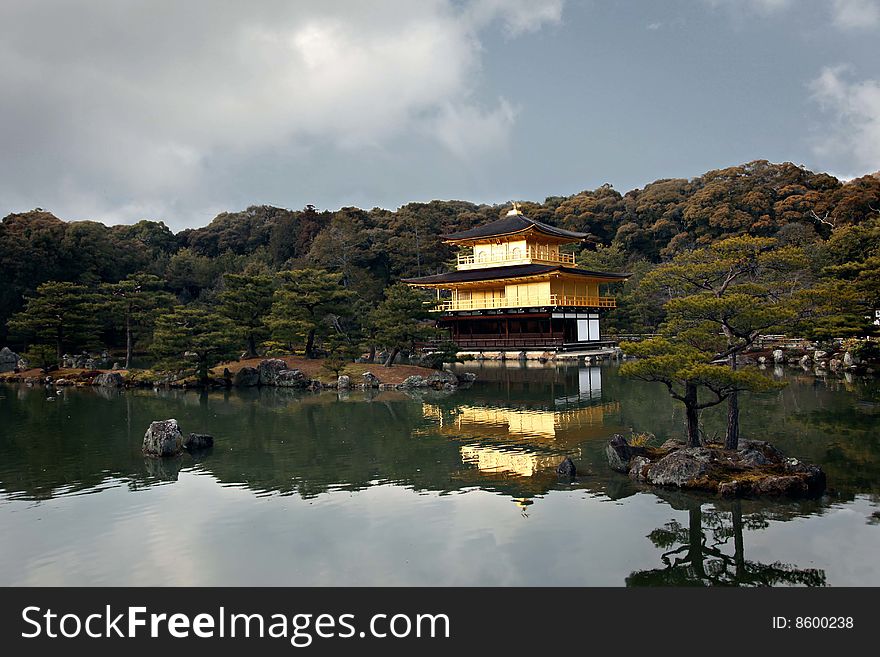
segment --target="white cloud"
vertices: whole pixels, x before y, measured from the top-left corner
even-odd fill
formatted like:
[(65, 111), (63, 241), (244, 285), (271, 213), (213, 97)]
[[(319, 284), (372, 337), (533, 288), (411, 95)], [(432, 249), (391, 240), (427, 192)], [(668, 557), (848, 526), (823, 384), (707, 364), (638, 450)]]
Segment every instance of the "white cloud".
[[(842, 30), (869, 29), (880, 26), (880, 0), (814, 0), (816, 5), (830, 11), (831, 21), (834, 26)], [(805, 10), (806, 0), (796, 3), (792, 0), (701, 0), (705, 3), (715, 8), (722, 7), (741, 13), (769, 16), (790, 9)], [(813, 11), (815, 6), (806, 6), (807, 11)]]
[(536, 31), (548, 23), (552, 24), (561, 22), (564, 0), (472, 0), (465, 10), (465, 18), (474, 25), (479, 26), (497, 20), (501, 20), (511, 35), (515, 36), (522, 33)]
[(789, 8), (793, 4), (792, 0), (702, 0), (714, 7), (725, 7), (730, 9), (739, 11), (744, 10), (750, 13), (765, 14), (771, 14)]
[(517, 110), (507, 100), (500, 98), (496, 109), (487, 111), (465, 104), (447, 103), (442, 109), (432, 127), (433, 134), (452, 152), (464, 160), (471, 153), (477, 153), (497, 148), (498, 144), (509, 144), (508, 137), (514, 123)]
[(505, 147), (516, 115), (504, 98), (488, 109), (477, 100), (483, 32), (497, 26), (515, 36), (561, 20), (563, 0), (474, 0), (376, 1), (341, 0), (307, 3), (272, 0), (244, 3), (234, 0), (153, 1), (112, 0), (72, 3), (61, 0), (5, 0), (0, 7), (0, 86), (5, 91), (0, 106), (0, 212), (35, 199), (55, 199), (55, 210), (77, 213), (106, 208), (132, 213), (148, 207), (174, 207), (179, 197), (212, 184), (211, 176), (219, 161), (254, 156), (280, 147), (307, 149), (312, 142), (343, 150), (381, 147), (390, 140), (408, 134), (428, 134), (461, 159)]
[(880, 23), (880, 2), (876, 0), (832, 0), (832, 11), (833, 21), (836, 26), (843, 29), (867, 29), (876, 28)]
[(846, 67), (827, 67), (809, 84), (813, 97), (833, 120), (824, 130), (815, 147), (818, 154), (826, 158), (837, 159), (855, 175), (880, 169), (880, 80), (852, 80)]

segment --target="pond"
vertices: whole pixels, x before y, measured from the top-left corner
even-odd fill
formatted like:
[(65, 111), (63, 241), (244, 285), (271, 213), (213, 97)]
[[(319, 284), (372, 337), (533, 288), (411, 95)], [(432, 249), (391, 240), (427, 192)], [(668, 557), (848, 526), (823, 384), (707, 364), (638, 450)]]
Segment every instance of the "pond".
[[(754, 585), (880, 585), (880, 386), (874, 381), (819, 378), (786, 370), (787, 388), (743, 400), (743, 436), (771, 441), (791, 455), (821, 465), (827, 472), (830, 492), (822, 499), (794, 501), (753, 500), (731, 501), (646, 489), (607, 469), (602, 450), (610, 434), (651, 431), (660, 439), (682, 433), (682, 411), (659, 386), (620, 379), (615, 366), (589, 367), (491, 363), (467, 365), (480, 377), (472, 388), (451, 393), (401, 391), (297, 393), (281, 389), (230, 390), (218, 392), (86, 389), (82, 390), (0, 385), (0, 585), (596, 585), (731, 584)], [(144, 432), (152, 419), (177, 418), (184, 432), (213, 433), (216, 447), (206, 453), (165, 460), (146, 459), (139, 453)], [(568, 454), (580, 471), (575, 482), (558, 481), (553, 468)], [(723, 409), (710, 409), (701, 418), (707, 434), (721, 433)]]

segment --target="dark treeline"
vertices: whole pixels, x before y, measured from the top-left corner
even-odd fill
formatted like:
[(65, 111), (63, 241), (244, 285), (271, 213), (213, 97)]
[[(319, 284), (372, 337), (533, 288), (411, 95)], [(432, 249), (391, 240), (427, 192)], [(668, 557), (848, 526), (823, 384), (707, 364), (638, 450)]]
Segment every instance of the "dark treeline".
[[(303, 270), (330, 272), (344, 289), (355, 319), (382, 302), (388, 288), (400, 278), (443, 272), (453, 267), (454, 250), (441, 243), (439, 236), (495, 219), (508, 208), (457, 201), (406, 204), (395, 211), (347, 207), (334, 212), (309, 206), (297, 211), (261, 205), (219, 215), (205, 227), (173, 233), (163, 222), (143, 220), (133, 225), (107, 226), (97, 221), (64, 221), (41, 209), (6, 216), (0, 225), (0, 343), (26, 348), (34, 338), (15, 317), (42, 284), (51, 281), (75, 283), (79, 289), (125, 295), (111, 285), (140, 276), (155, 276), (173, 304), (211, 309), (221, 304), (230, 275), (277, 278), (276, 273)], [(775, 237), (780, 245), (798, 245), (811, 251), (815, 276), (852, 281), (862, 292), (853, 302), (850, 317), (866, 317), (876, 305), (880, 263), (880, 180), (876, 174), (844, 183), (827, 174), (812, 172), (790, 163), (757, 162), (710, 172), (693, 179), (663, 179), (623, 195), (608, 185), (566, 197), (549, 197), (542, 203), (522, 202), (522, 209), (529, 217), (564, 228), (588, 233), (590, 237), (580, 248), (579, 263), (590, 268), (633, 272), (632, 280), (609, 291), (621, 297), (620, 307), (609, 319), (608, 327), (623, 333), (652, 332), (663, 319), (663, 302), (640, 292), (639, 281), (653, 269), (679, 255), (732, 236)], [(118, 320), (101, 326), (100, 344), (121, 349), (132, 336)], [(828, 329), (843, 336), (868, 333), (870, 323), (849, 321)], [(88, 347), (72, 334), (61, 347), (66, 350)], [(237, 348), (252, 350), (256, 336), (248, 334)], [(263, 341), (276, 333), (257, 336)]]

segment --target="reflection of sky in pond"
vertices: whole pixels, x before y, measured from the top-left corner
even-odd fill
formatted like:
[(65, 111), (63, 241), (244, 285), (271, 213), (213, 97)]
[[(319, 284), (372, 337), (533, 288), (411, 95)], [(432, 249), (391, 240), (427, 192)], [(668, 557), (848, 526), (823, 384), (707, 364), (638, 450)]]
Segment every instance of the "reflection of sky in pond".
[[(739, 503), (647, 492), (605, 468), (601, 449), (610, 433), (651, 430), (661, 439), (680, 431), (681, 415), (660, 388), (621, 380), (613, 368), (548, 367), (492, 364), (478, 368), (480, 380), (472, 389), (451, 394), (398, 392), (302, 395), (276, 390), (218, 393), (68, 390), (50, 402), (43, 388), (0, 387), (0, 584), (352, 584), (619, 585), (687, 581), (739, 583), (880, 584), (878, 506), (880, 459), (877, 434), (878, 392), (876, 384), (788, 375), (791, 386), (751, 401), (742, 423), (751, 436), (771, 438), (789, 452), (824, 465), (834, 492), (822, 500), (794, 502), (750, 500)], [(140, 440), (150, 419), (176, 417), (186, 431), (207, 431), (217, 436), (217, 447), (208, 454), (166, 461), (145, 461), (139, 453)], [(574, 483), (560, 482), (551, 470), (568, 454), (582, 473)], [(709, 433), (719, 426), (720, 414), (706, 413), (703, 420)], [(693, 522), (707, 549), (694, 554)]]

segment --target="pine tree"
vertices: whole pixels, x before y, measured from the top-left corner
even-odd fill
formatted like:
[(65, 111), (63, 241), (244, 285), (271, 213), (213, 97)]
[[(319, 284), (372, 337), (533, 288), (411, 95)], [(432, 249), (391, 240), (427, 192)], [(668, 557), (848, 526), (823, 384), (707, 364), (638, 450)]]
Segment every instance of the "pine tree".
[(235, 358), (241, 336), (239, 331), (233, 322), (227, 318), (203, 308), (178, 306), (169, 312), (157, 317), (152, 348), (161, 366), (174, 370), (193, 370), (201, 383), (209, 380), (209, 370), (217, 364)]
[(156, 317), (160, 310), (170, 308), (174, 302), (174, 296), (164, 291), (164, 282), (156, 276), (147, 274), (134, 274), (119, 282), (104, 284), (101, 289), (112, 318), (123, 326), (126, 338), (126, 346), (125, 369), (130, 368), (135, 342), (151, 331)]
[(318, 330), (331, 325), (323, 320), (330, 314), (345, 315), (350, 314), (353, 294), (342, 286), (342, 274), (336, 274), (318, 269), (303, 269), (279, 272), (280, 284), (274, 293), (272, 308), (267, 320), (273, 340), (291, 344), (304, 338), (306, 358), (316, 358), (315, 341)]
[(228, 273), (223, 275), (223, 287), (218, 296), (220, 313), (231, 320), (243, 331), (248, 357), (257, 357), (257, 343), (265, 338), (269, 332), (266, 323), (266, 318), (271, 310), (274, 287), (273, 277), (265, 274), (234, 274)]
[(402, 349), (413, 346), (415, 342), (426, 341), (440, 337), (443, 333), (434, 327), (430, 311), (433, 304), (427, 301), (424, 293), (403, 283), (397, 283), (386, 290), (385, 298), (373, 312), (370, 321), (374, 328), (377, 341), (390, 351), (385, 363), (385, 367), (392, 367), (395, 359)]
[[(815, 300), (809, 291), (811, 280), (808, 258), (802, 249), (792, 246), (780, 247), (775, 239), (744, 236), (724, 240), (709, 247), (685, 253), (649, 273), (643, 280), (643, 286), (661, 289), (670, 297), (665, 306), (667, 319), (663, 332), (676, 342), (698, 337), (706, 353), (706, 362), (725, 361), (731, 370), (737, 370), (739, 356), (752, 346), (760, 334), (782, 332), (793, 327), (816, 311)], [(737, 449), (739, 437), (739, 389), (733, 388), (727, 393), (728, 417), (725, 445), (727, 449)]]
[(60, 362), (66, 347), (81, 348), (93, 345), (97, 342), (100, 329), (97, 310), (98, 306), (98, 297), (85, 286), (68, 282), (49, 281), (37, 287), (35, 295), (26, 299), (25, 308), (11, 318), (8, 324), (10, 331), (28, 340), (54, 345), (58, 362)]

